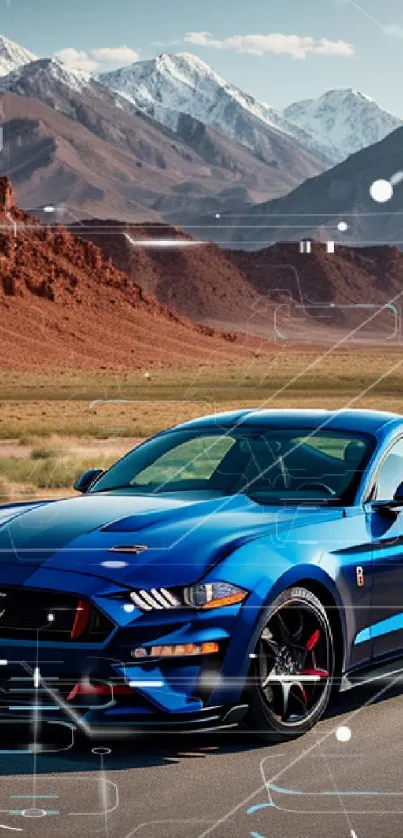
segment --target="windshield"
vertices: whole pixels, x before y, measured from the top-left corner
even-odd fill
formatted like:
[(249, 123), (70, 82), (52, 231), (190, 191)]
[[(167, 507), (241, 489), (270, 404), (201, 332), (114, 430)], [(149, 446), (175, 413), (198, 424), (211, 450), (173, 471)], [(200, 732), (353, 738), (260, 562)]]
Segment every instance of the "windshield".
[(96, 492), (125, 489), (144, 494), (183, 493), (201, 493), (205, 496), (245, 494), (262, 503), (295, 502), (350, 502), (358, 485), (362, 470), (368, 461), (373, 445), (370, 436), (357, 433), (321, 430), (267, 428), (248, 430), (239, 428), (221, 432), (211, 428), (169, 431), (139, 446), (117, 463), (97, 481), (90, 491)]

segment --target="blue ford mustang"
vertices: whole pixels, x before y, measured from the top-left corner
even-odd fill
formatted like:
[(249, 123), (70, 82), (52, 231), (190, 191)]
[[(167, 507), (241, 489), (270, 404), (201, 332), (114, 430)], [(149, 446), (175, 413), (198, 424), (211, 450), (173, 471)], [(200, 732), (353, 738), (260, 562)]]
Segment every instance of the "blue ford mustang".
[(242, 724), (264, 736), (277, 739), (302, 734), (322, 716), (335, 688), (343, 689), (398, 670), (403, 647), (403, 417), (374, 411), (245, 410), (197, 419), (160, 434), (135, 449), (108, 470), (86, 472), (75, 486), (83, 495), (56, 501), (4, 505), (0, 511), (0, 716), (28, 718), (33, 709), (47, 719), (63, 719), (91, 734), (100, 728), (191, 729)]

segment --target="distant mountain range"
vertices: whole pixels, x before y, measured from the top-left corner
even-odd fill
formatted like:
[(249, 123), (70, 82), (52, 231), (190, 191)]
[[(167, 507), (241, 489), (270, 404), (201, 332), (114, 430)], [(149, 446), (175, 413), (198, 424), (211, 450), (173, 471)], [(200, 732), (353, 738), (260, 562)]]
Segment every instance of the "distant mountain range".
[[(300, 182), (326, 168), (324, 163), (288, 136), (273, 132), (271, 162), (262, 160), (246, 147), (186, 113), (179, 113), (175, 131), (150, 118), (129, 99), (82, 71), (72, 71), (55, 59), (40, 59), (20, 66), (0, 79), (0, 90), (18, 95), (31, 114), (34, 100), (47, 106), (56, 114), (62, 114), (76, 125), (81, 126), (109, 145), (109, 158), (104, 146), (102, 169), (96, 172), (97, 178), (114, 179), (121, 196), (119, 201), (97, 191), (91, 214), (101, 213), (102, 207), (127, 207), (124, 217), (133, 212), (135, 219), (143, 209), (146, 220), (148, 211), (155, 211), (160, 218), (174, 211), (183, 219), (192, 212), (219, 211), (222, 206), (235, 205), (241, 201), (252, 203), (287, 192)], [(91, 199), (83, 185), (82, 192), (88, 196), (82, 207), (77, 201), (77, 154), (81, 157), (82, 147), (76, 140), (74, 158), (64, 155), (63, 170), (73, 168), (74, 193), (70, 197), (65, 187), (58, 203), (65, 202), (75, 213), (87, 215)], [(133, 170), (128, 179), (122, 176), (119, 188), (116, 182), (115, 147), (134, 158), (130, 164)], [(22, 169), (16, 176), (10, 162), (13, 153), (9, 151), (0, 164), (9, 167), (2, 173), (11, 175), (17, 186), (20, 203), (24, 204), (27, 187), (24, 183)], [(36, 178), (37, 204), (43, 203), (40, 182), (48, 180), (42, 161), (40, 176)], [(10, 129), (6, 122), (2, 127), (6, 145), (10, 136), (18, 143), (15, 123)], [(59, 154), (64, 146), (65, 134), (58, 138), (53, 128), (52, 133)], [(82, 169), (83, 182), (91, 178), (92, 164), (87, 162)], [(69, 130), (70, 135), (76, 130), (71, 126)], [(144, 172), (135, 171), (144, 166)], [(6, 121), (9, 114), (5, 109)]]
[(155, 59), (136, 63), (116, 71), (102, 74), (100, 80), (124, 95), (146, 114), (171, 129), (178, 130), (182, 113), (188, 114), (204, 124), (212, 126), (230, 139), (247, 147), (260, 159), (269, 164), (276, 160), (280, 165), (286, 163), (285, 157), (290, 148), (290, 140), (296, 141), (304, 148), (327, 163), (332, 162), (328, 157), (327, 148), (316, 142), (309, 132), (294, 125), (269, 105), (259, 102), (228, 82), (198, 57), (185, 53), (173, 55), (162, 54)]
[(70, 71), (56, 60), (42, 59), (23, 66), (0, 79), (0, 96), (6, 120), (3, 124), (3, 134), (8, 153), (0, 158), (0, 172), (12, 176), (21, 205), (33, 208), (46, 203), (61, 204), (80, 217), (113, 215), (124, 218), (151, 220), (173, 212), (185, 217), (191, 212), (213, 212), (239, 203), (263, 200), (270, 194), (283, 194), (311, 173), (323, 169), (309, 153), (296, 149), (294, 155), (294, 168), (298, 173), (298, 178), (285, 166), (271, 168), (255, 157), (243, 146), (235, 143), (213, 129), (183, 114), (180, 120), (180, 131), (175, 133), (146, 116), (127, 100), (82, 72)]
[(125, 95), (142, 111), (175, 131), (181, 113), (186, 112), (202, 122), (211, 125), (228, 137), (249, 147), (252, 152), (268, 162), (272, 159), (272, 143), (275, 136), (292, 138), (331, 166), (355, 152), (382, 139), (403, 122), (379, 107), (376, 102), (359, 92), (351, 89), (332, 90), (317, 98), (294, 103), (281, 112), (253, 98), (229, 83), (198, 57), (184, 53), (175, 55), (161, 55), (152, 60), (139, 62), (127, 67), (101, 75), (100, 80)]
[[(241, 249), (256, 250), (279, 241), (296, 241), (307, 238), (324, 241), (329, 240), (354, 246), (373, 245), (396, 245), (403, 249), (401, 222), (403, 214), (403, 169), (402, 162), (403, 126), (379, 142), (354, 154), (334, 168), (314, 178), (310, 179), (282, 198), (253, 206), (239, 205), (236, 209), (221, 214), (219, 219), (209, 216), (191, 220), (189, 228), (194, 235), (199, 235), (203, 230), (203, 236), (222, 245)], [(381, 203), (374, 200), (370, 192), (371, 186), (377, 179), (394, 183), (391, 199)]]
[[(374, 101), (354, 90), (332, 90), (317, 99), (293, 103), (282, 113), (244, 93), (212, 70), (204, 61), (190, 54), (164, 55), (95, 77), (82, 71), (74, 71), (55, 59), (38, 58), (10, 40), (0, 36), (0, 102), (3, 112), (3, 137), (7, 154), (0, 155), (0, 174), (9, 174), (15, 182), (20, 204), (34, 208), (51, 203), (77, 218), (92, 216), (177, 223), (230, 246), (259, 247), (278, 240), (313, 234), (323, 238), (333, 231), (342, 213), (352, 216), (344, 240), (359, 244), (376, 232), (376, 240), (396, 241), (395, 221), (385, 225), (385, 216), (395, 204), (375, 205), (368, 192), (371, 181), (397, 173), (402, 165), (397, 162), (401, 120), (380, 108)], [(367, 206), (372, 222), (362, 217), (362, 206)], [(242, 230), (233, 220), (243, 215)]]

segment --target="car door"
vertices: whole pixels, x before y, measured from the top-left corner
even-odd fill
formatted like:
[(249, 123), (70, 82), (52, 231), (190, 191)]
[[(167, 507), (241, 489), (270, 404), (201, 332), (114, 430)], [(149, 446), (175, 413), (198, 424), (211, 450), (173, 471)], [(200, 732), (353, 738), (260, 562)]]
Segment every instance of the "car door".
[[(373, 641), (372, 654), (374, 658), (382, 656), (393, 656), (403, 652), (403, 511), (377, 510), (370, 502), (367, 507), (373, 544), (372, 573), (373, 577), (370, 633)], [(372, 500), (383, 501), (392, 500), (403, 479), (403, 437), (393, 444), (382, 462), (376, 475), (372, 493)]]

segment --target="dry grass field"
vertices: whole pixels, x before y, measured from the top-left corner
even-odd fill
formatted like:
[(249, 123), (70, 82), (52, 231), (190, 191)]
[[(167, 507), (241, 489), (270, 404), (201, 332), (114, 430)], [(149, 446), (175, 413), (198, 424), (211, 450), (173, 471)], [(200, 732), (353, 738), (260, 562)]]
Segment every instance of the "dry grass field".
[(280, 346), (270, 359), (257, 358), (247, 365), (222, 368), (199, 367), (195, 370), (115, 373), (88, 373), (68, 371), (49, 373), (0, 372), (0, 494), (3, 501), (24, 498), (70, 494), (75, 479), (84, 469), (95, 466), (106, 467), (141, 440), (166, 427), (196, 416), (242, 407), (322, 407), (326, 408), (363, 407), (403, 412), (403, 355), (400, 347), (386, 345), (375, 348), (357, 348), (334, 352), (327, 349), (292, 351), (286, 346)]

